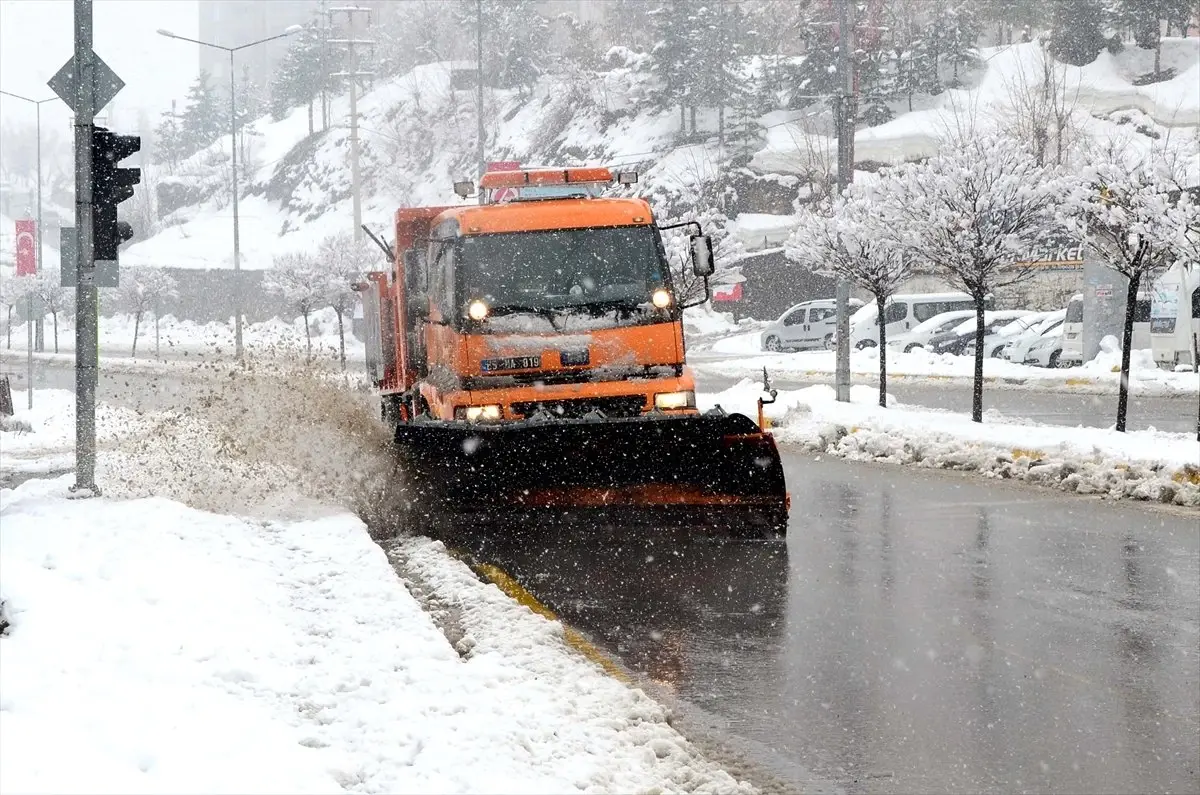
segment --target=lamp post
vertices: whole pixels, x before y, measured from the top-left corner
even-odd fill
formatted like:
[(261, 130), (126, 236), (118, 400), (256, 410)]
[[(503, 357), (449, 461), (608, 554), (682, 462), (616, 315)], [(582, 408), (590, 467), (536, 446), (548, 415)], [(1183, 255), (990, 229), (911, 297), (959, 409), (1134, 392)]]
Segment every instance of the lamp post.
[[(42, 180), (40, 114), (41, 104), (57, 100), (58, 96), (39, 100), (1, 90), (0, 94), (34, 104), (36, 111), (36, 165), (37, 171), (36, 186), (37, 200), (36, 245), (35, 261), (37, 270), (40, 274), (42, 266)], [(28, 408), (33, 409), (32, 359), (33, 345), (33, 297), (31, 293), (27, 298), (27, 322), (28, 394)]]
[(237, 149), (237, 122), (235, 96), (235, 69), (234, 56), (237, 51), (285, 37), (303, 30), (302, 26), (292, 24), (282, 33), (233, 47), (229, 47), (182, 36), (163, 29), (157, 31), (158, 35), (224, 51), (229, 54), (230, 91), (231, 151), (231, 187), (233, 222), (233, 259), (235, 275), (235, 356), (239, 361), (243, 358), (242, 305), (240, 270), (240, 235), (238, 202)]

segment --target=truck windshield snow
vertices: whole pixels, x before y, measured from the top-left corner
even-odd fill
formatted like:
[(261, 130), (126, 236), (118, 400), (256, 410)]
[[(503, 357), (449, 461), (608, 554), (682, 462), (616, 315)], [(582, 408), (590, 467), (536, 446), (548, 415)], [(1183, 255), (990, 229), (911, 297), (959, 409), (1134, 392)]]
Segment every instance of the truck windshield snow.
[(666, 266), (652, 226), (639, 226), (488, 234), (460, 238), (459, 269), (462, 301), (483, 300), (494, 315), (558, 310), (599, 316), (613, 311), (638, 314), (649, 308), (653, 290), (667, 285)]

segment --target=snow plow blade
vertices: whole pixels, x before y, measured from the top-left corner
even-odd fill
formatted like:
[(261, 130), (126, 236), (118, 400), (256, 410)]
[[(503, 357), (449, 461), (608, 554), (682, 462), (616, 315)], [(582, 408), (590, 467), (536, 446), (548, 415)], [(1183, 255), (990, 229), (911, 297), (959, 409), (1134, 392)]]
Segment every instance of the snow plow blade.
[(788, 500), (780, 458), (773, 437), (742, 414), (706, 414), (620, 419), (523, 421), (489, 426), (423, 420), (397, 426), (396, 445), (406, 479), (411, 511), (430, 521), (449, 518), (458, 527), (461, 519), (483, 529), (495, 521), (514, 518), (591, 525), (610, 522), (651, 527), (696, 526), (752, 537), (779, 537), (787, 531)]

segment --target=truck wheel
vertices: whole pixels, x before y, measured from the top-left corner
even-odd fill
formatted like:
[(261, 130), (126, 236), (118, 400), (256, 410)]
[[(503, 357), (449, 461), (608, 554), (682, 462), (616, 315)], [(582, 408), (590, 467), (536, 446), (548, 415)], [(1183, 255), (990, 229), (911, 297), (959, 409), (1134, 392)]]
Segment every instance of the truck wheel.
[(831, 350), (834, 348), (833, 341), (833, 334), (831, 333), (824, 336), (824, 348), (827, 350)]
[(764, 344), (765, 349), (774, 352), (780, 352), (783, 350), (781, 342), (778, 337), (772, 335), (767, 338)]

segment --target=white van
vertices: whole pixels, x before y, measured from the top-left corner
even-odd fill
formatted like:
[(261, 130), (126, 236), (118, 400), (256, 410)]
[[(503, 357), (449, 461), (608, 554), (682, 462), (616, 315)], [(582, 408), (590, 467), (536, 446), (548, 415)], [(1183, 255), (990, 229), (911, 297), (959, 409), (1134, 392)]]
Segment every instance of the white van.
[(1196, 370), (1198, 354), (1200, 350), (1200, 269), (1190, 269), (1181, 264), (1176, 264), (1156, 280), (1151, 292), (1150, 327), (1151, 347), (1154, 359), (1159, 366), (1172, 369), (1182, 364)]
[(1072, 296), (1067, 305), (1065, 317), (1062, 327), (1062, 348), (1059, 359), (1063, 366), (1069, 366), (1083, 363), (1083, 330), (1084, 320), (1083, 295), (1079, 293)]
[[(772, 351), (795, 350), (830, 347), (836, 329), (836, 299), (819, 299), (798, 304), (790, 308), (760, 334), (761, 348)], [(864, 305), (860, 299), (850, 298), (848, 310), (852, 313)]]
[[(886, 333), (888, 337), (905, 333), (935, 316), (948, 312), (974, 309), (974, 302), (968, 294), (960, 292), (921, 294), (900, 294), (892, 297), (885, 308)], [(879, 343), (879, 321), (876, 303), (872, 302), (865, 305), (850, 318), (850, 344), (853, 349), (877, 347)], [(985, 302), (985, 309), (992, 306), (991, 295)]]

